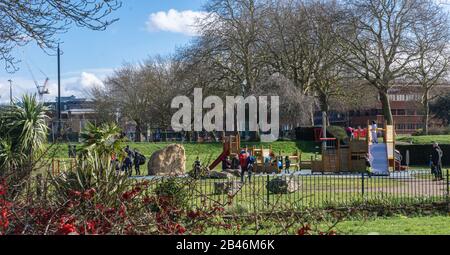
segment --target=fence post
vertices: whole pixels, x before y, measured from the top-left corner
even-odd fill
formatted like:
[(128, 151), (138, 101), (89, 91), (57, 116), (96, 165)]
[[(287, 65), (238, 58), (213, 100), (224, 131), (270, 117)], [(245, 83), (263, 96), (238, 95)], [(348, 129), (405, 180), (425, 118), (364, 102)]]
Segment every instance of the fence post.
[(362, 177), (361, 181), (362, 179), (362, 189), (361, 187), (362, 191), (361, 189), (362, 193), (362, 197), (364, 200), (364, 188), (365, 190), (364, 186), (365, 182), (365, 177), (364, 179), (365, 176), (364, 171), (361, 175)]
[(270, 195), (269, 184), (270, 180), (269, 175), (268, 173), (266, 176), (267, 181), (266, 182), (267, 196), (266, 194), (267, 198), (266, 196), (267, 202), (267, 206), (269, 209), (270, 203)]

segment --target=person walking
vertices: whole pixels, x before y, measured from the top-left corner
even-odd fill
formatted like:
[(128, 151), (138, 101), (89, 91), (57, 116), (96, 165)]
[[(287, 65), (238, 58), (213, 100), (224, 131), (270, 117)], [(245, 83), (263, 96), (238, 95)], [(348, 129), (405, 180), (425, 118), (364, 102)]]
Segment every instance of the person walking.
[(133, 157), (133, 153), (130, 149), (128, 144), (125, 149), (126, 156), (123, 163), (123, 167), (125, 171), (125, 173), (129, 176), (133, 175), (132, 174), (132, 170), (133, 160), (132, 162)]
[(372, 121), (371, 127), (372, 143), (378, 144), (378, 139), (377, 134), (378, 130), (377, 123), (374, 121)]
[(145, 164), (145, 160), (143, 155), (138, 152), (136, 149), (134, 152), (134, 159), (133, 161), (137, 177), (141, 175), (140, 170), (140, 165), (141, 165)]
[(431, 156), (431, 170), (435, 177), (434, 181), (438, 181), (443, 180), (442, 171), (442, 162), (443, 152), (441, 148), (439, 146), (437, 142), (434, 142), (433, 144), (433, 148)]

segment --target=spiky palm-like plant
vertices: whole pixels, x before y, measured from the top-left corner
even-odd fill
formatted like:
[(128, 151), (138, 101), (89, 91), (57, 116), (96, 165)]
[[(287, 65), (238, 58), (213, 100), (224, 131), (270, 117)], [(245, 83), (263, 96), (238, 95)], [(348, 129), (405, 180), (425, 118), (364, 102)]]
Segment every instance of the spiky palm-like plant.
[(20, 101), (15, 101), (12, 105), (4, 107), (0, 109), (0, 177), (8, 176), (10, 182), (14, 183), (15, 187), (20, 187), (20, 182), (25, 178), (29, 176), (33, 169), (36, 158), (43, 152), (44, 146), (47, 140), (48, 129), (46, 121), (46, 111), (48, 110), (41, 102), (40, 104), (34, 95), (24, 95)]
[(14, 102), (13, 105), (1, 109), (0, 124), (1, 137), (4, 139), (10, 140), (14, 150), (30, 154), (43, 148), (47, 140), (48, 128), (46, 121), (46, 111), (48, 110), (43, 104), (38, 102), (35, 95), (24, 95), (21, 101)]
[(121, 129), (115, 124), (107, 123), (97, 126), (91, 123), (87, 123), (86, 127), (84, 129), (81, 133), (81, 137), (83, 144), (81, 150), (81, 155), (86, 156), (94, 153), (100, 156), (105, 156), (110, 157), (112, 153), (120, 150), (120, 145), (122, 141), (119, 137)]
[(114, 124), (107, 123), (97, 126), (89, 122), (81, 133), (81, 138), (83, 142), (79, 152), (78, 165), (86, 171), (91, 172), (90, 176), (95, 176), (95, 178), (102, 178), (111, 171), (113, 167), (111, 161), (113, 154), (119, 159), (123, 159), (123, 152), (121, 146), (123, 141), (120, 137), (120, 128)]

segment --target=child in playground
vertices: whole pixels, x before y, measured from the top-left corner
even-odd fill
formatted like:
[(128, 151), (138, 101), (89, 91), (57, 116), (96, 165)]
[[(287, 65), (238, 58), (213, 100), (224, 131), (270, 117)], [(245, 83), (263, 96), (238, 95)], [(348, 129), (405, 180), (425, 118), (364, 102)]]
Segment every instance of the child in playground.
[(197, 157), (194, 163), (194, 178), (199, 178), (201, 171), (201, 162), (199, 158), (200, 157)]
[(353, 140), (354, 137), (353, 132), (354, 134), (354, 129), (352, 127), (348, 126), (346, 129), (346, 133), (349, 139), (349, 140)]
[(231, 169), (232, 165), (232, 163), (229, 157), (230, 156), (228, 156), (224, 158), (222, 162), (222, 170), (226, 170)]
[(247, 170), (247, 163), (248, 153), (244, 150), (243, 150), (240, 152), (239, 159), (241, 170), (241, 177), (242, 179), (245, 174), (245, 173)]
[(270, 166), (271, 162), (272, 159), (270, 155), (265, 157), (264, 158), (264, 165), (267, 170)]
[(376, 144), (378, 144), (377, 129), (377, 125), (375, 121), (372, 121), (371, 130), (372, 138), (372, 142)]
[(231, 162), (231, 169), (238, 170), (242, 169), (241, 168), (240, 166), (239, 155), (238, 156), (237, 154), (233, 156)]
[(278, 164), (279, 173), (282, 173), (283, 167), (283, 159), (281, 155), (279, 158), (278, 156), (277, 166)]
[(286, 155), (285, 160), (285, 169), (286, 173), (290, 174), (290, 163), (291, 163), (288, 155), (287, 157)]
[[(253, 157), (249, 152), (247, 159), (247, 164), (248, 178), (249, 182), (251, 182), (251, 178), (253, 170), (253, 167), (256, 160), (255, 161), (255, 157)], [(243, 183), (244, 179), (244, 177), (242, 174), (241, 176), (241, 180)]]

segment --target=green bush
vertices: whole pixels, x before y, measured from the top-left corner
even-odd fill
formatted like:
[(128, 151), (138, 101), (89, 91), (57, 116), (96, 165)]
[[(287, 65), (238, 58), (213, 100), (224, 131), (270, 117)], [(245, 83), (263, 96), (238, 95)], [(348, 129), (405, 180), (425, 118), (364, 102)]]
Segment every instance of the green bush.
[(179, 178), (168, 178), (170, 179), (163, 180), (156, 186), (155, 190), (155, 194), (160, 198), (169, 199), (165, 202), (169, 202), (171, 206), (175, 206), (181, 208), (187, 205), (189, 193), (189, 184), (186, 180)]

